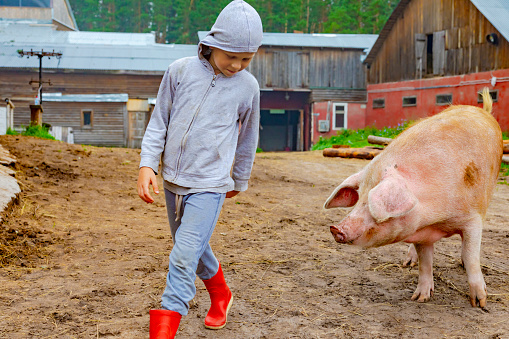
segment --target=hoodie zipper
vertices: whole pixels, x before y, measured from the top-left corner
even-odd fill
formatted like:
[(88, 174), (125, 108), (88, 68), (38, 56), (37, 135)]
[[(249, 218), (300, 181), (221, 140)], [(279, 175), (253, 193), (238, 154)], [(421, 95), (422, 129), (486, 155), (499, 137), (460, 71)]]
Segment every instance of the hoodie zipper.
[(179, 155), (178, 154), (175, 174), (172, 181), (176, 180), (179, 174), (180, 163), (184, 152), (184, 148), (189, 134), (195, 121), (198, 114), (201, 109), (202, 106), (212, 87), (215, 87), (218, 75), (214, 74), (212, 80), (197, 109), (194, 114), (192, 119), (182, 139), (181, 144)]

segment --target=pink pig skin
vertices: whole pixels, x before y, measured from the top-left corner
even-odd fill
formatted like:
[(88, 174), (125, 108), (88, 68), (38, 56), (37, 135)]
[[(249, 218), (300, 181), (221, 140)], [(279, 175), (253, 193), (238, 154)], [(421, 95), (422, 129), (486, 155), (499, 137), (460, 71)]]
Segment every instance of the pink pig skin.
[[(419, 262), (419, 281), (411, 300), (422, 302), (428, 301), (433, 293), (433, 244), (442, 238), (458, 234), (462, 237), (462, 251), (461, 256), (467, 274), (472, 306), (485, 307), (487, 298), (486, 287), (480, 267), (481, 234), (487, 208), (497, 181), (503, 150), (502, 134), (498, 124), (491, 114), (491, 98), (485, 90), (483, 94), (485, 105), (484, 109), (471, 106), (453, 106), (432, 117), (422, 120), (402, 133), (395, 139), (361, 171), (351, 176), (338, 186), (325, 203), (324, 208), (355, 207), (338, 225), (329, 227), (336, 242), (358, 245), (368, 248), (403, 241), (414, 244)], [(416, 254), (411, 247), (409, 257)]]

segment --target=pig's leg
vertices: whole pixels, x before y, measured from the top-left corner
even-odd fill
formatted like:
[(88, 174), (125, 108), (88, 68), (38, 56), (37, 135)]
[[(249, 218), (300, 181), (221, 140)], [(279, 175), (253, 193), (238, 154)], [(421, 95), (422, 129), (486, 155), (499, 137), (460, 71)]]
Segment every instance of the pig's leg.
[(413, 267), (418, 264), (418, 256), (414, 245), (412, 244), (410, 244), (408, 250), (407, 255), (403, 263), (403, 267), (407, 267), (408, 266)]
[(419, 273), (418, 284), (416, 289), (411, 299), (412, 300), (416, 300), (419, 302), (425, 302), (429, 301), (432, 295), (434, 290), (433, 271), (433, 244), (415, 244), (415, 248), (419, 259)]
[(478, 220), (472, 222), (472, 225), (466, 228), (462, 235), (462, 259), (467, 275), (470, 292), (470, 301), (472, 306), (476, 307), (478, 301), (480, 307), (483, 308), (486, 306), (487, 297), (487, 293), (485, 281), (484, 281), (480, 265), (480, 253), (482, 229), (482, 221)]

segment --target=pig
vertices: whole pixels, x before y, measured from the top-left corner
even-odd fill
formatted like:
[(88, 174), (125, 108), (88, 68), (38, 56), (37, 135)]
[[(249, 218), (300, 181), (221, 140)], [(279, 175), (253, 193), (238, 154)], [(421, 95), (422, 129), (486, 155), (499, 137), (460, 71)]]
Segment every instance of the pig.
[(492, 100), (488, 90), (484, 89), (482, 95), (484, 103), (483, 109), (468, 105), (451, 106), (440, 113), (421, 120), (408, 128), (397, 137), (361, 171), (345, 179), (333, 192), (323, 205), (325, 209), (340, 207), (354, 207), (338, 225), (330, 226), (330, 230), (335, 240), (339, 243), (358, 245), (365, 248), (376, 247), (403, 241), (411, 244), (407, 260), (409, 264), (417, 255), (419, 275), (417, 287), (411, 298), (419, 302), (428, 302), (434, 292), (433, 269), (433, 244), (442, 238), (458, 234), (462, 237), (461, 257), (468, 279), (471, 306), (485, 308), (487, 300), (487, 290), (480, 266), (481, 235), (487, 209), (498, 177), (503, 151), (502, 133), (499, 125), (492, 115)]

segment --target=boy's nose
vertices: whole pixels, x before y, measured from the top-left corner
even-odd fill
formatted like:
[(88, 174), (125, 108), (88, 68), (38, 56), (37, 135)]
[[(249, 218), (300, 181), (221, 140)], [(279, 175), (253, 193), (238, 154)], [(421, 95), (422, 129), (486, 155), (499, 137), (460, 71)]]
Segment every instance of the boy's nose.
[(235, 70), (239, 70), (241, 67), (241, 63), (239, 62), (233, 62), (231, 65), (231, 67)]

